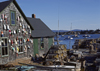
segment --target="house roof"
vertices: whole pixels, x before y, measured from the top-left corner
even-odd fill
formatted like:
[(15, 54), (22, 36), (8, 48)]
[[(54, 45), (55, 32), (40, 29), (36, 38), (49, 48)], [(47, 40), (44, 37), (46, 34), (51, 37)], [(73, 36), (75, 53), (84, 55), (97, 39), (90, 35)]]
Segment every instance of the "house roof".
[(34, 31), (32, 31), (32, 37), (34, 38), (47, 37), (54, 37), (55, 34), (44, 24), (44, 22), (37, 18), (31, 18), (27, 17), (27, 18), (31, 24), (34, 29)]
[(11, 3), (13, 2), (19, 11), (22, 15), (26, 21), (30, 26), (32, 30), (34, 30), (32, 26), (30, 24), (25, 15), (17, 3), (16, 0), (7, 0), (9, 1), (0, 2), (0, 13)]

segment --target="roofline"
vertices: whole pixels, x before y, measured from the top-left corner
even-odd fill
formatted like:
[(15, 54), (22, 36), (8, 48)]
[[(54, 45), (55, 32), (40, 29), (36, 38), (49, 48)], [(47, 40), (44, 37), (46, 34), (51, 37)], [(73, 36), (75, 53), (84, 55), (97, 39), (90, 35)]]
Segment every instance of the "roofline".
[(37, 38), (54, 38), (54, 36), (49, 36), (37, 37), (32, 37), (32, 36), (30, 37), (34, 39)]

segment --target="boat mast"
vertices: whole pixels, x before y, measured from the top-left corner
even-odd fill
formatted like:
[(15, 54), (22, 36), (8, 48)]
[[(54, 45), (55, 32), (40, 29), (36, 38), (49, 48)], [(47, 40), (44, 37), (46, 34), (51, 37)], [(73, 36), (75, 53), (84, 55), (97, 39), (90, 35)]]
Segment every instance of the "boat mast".
[[(71, 43), (71, 39), (69, 39), (69, 49), (70, 49), (70, 43)], [(72, 28), (72, 23), (71, 22), (70, 33)], [(71, 37), (70, 37), (71, 38)]]
[(57, 44), (59, 44), (59, 0), (58, 2), (58, 29), (57, 40)]

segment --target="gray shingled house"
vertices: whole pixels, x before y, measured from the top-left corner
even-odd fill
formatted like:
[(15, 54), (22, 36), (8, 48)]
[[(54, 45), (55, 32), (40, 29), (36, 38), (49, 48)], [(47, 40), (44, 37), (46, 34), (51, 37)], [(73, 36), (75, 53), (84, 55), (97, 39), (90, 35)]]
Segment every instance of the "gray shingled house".
[(33, 50), (34, 54), (32, 55), (39, 54), (41, 56), (46, 53), (47, 53), (47, 52), (49, 49), (52, 44), (53, 46), (54, 40), (54, 36), (55, 34), (49, 29), (50, 28), (46, 26), (44, 22), (40, 19), (39, 18), (35, 18), (35, 14), (32, 14), (32, 18), (30, 17), (31, 18), (27, 17), (27, 18), (34, 29), (32, 32), (32, 36), (31, 36), (33, 39), (34, 45), (33, 43), (34, 48), (33, 46), (34, 52)]
[(12, 61), (19, 58), (27, 57), (31, 54), (33, 54), (33, 39), (30, 38), (31, 32), (32, 29), (33, 31), (33, 26), (32, 28), (30, 23), (31, 22), (29, 22), (21, 9), (15, 0), (7, 0), (9, 1), (0, 2), (0, 33), (1, 31), (0, 36), (0, 64), (5, 64), (10, 61)]

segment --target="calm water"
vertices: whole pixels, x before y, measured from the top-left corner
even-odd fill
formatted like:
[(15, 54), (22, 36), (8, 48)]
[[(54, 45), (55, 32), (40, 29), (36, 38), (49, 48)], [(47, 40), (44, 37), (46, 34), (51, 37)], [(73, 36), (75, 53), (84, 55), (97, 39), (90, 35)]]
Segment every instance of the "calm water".
[[(73, 45), (76, 39), (84, 39), (85, 37), (83, 37), (84, 35), (78, 35), (79, 37), (75, 37), (75, 38), (73, 37), (73, 39), (65, 39), (66, 37), (68, 37), (69, 35), (64, 35), (64, 36), (59, 35), (59, 40), (61, 41), (59, 42), (60, 44), (66, 44), (67, 47), (67, 49), (71, 49), (73, 44)], [(87, 37), (87, 39), (98, 38), (100, 37), (100, 34), (89, 34), (91, 37)], [(70, 35), (70, 36), (73, 36), (73, 35)], [(55, 44), (58, 44), (55, 42)], [(56, 39), (56, 36), (55, 39)], [(65, 39), (65, 40), (64, 39)]]

